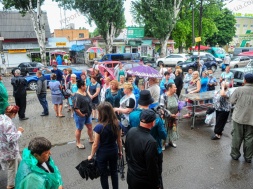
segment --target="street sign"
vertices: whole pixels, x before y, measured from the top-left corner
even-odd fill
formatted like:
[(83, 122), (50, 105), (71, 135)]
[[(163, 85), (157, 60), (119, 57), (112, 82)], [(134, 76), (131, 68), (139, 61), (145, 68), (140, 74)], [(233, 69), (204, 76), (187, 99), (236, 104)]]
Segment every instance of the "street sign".
[(128, 27), (127, 30), (127, 38), (143, 38), (144, 36), (144, 27)]
[(201, 37), (196, 37), (195, 40), (195, 42), (200, 42), (201, 41)]
[(66, 46), (66, 42), (56, 42), (56, 46)]

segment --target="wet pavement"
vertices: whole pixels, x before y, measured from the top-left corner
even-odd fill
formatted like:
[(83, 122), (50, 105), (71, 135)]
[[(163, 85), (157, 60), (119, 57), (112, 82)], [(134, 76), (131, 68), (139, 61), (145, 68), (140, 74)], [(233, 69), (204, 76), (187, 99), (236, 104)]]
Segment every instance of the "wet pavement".
[[(231, 122), (227, 123), (221, 139), (213, 142), (210, 138), (213, 133), (213, 127), (207, 126), (202, 118), (197, 118), (194, 131), (190, 129), (191, 121), (188, 119), (182, 119), (179, 123), (178, 130), (180, 138), (176, 143), (178, 148), (169, 147), (164, 151), (163, 176), (164, 189), (253, 189), (253, 168), (252, 164), (246, 163), (242, 157), (237, 161), (232, 160), (230, 156), (231, 140)], [(85, 181), (81, 178), (75, 167), (78, 163), (87, 158), (91, 150), (91, 146), (88, 141), (88, 137), (86, 133), (86, 127), (82, 133), (82, 141), (87, 149), (81, 150), (76, 148), (74, 135), (75, 127), (74, 122), (66, 108), (63, 111), (65, 118), (56, 118), (52, 106), (50, 93), (49, 91), (47, 97), (49, 104), (50, 114), (46, 117), (41, 117), (42, 108), (37, 99), (35, 92), (29, 91), (27, 97), (27, 107), (26, 116), (30, 118), (25, 121), (20, 121), (16, 117), (14, 121), (17, 127), (22, 126), (26, 130), (19, 141), (21, 151), (29, 142), (34, 137), (39, 136), (43, 136), (49, 139), (54, 146), (51, 151), (53, 159), (58, 166), (62, 174), (65, 189), (81, 189), (85, 188), (92, 189), (99, 189), (101, 188), (99, 179)], [(0, 171), (0, 189), (5, 189), (7, 176), (5, 171)], [(119, 189), (127, 189), (127, 185), (126, 180), (119, 179)], [(6, 79), (6, 85), (11, 96), (12, 90)], [(10, 96), (10, 101), (12, 104), (14, 99)], [(95, 126), (95, 121), (92, 126)], [(125, 171), (127, 170), (127, 165)]]

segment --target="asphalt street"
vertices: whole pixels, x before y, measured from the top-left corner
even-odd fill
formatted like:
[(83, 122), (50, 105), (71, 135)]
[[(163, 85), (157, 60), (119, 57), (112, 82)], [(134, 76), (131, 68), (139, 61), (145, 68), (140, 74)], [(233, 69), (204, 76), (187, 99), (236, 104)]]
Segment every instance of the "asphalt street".
[[(232, 160), (230, 156), (231, 142), (231, 131), (232, 127), (231, 122), (227, 123), (221, 139), (213, 142), (210, 138), (213, 133), (213, 127), (205, 125), (203, 118), (198, 118), (194, 130), (190, 129), (191, 120), (187, 119), (180, 120), (178, 128), (180, 138), (176, 142), (177, 148), (168, 147), (164, 152), (163, 173), (163, 181), (165, 189), (253, 189), (253, 170), (252, 164), (245, 163), (243, 156), (237, 161)], [(50, 108), (50, 115), (46, 117), (41, 117), (42, 108), (37, 99), (35, 92), (29, 91), (27, 97), (27, 107), (26, 116), (30, 118), (25, 121), (20, 121), (16, 117), (14, 121), (17, 127), (21, 126), (26, 130), (19, 141), (20, 146), (20, 150), (27, 146), (30, 140), (34, 137), (39, 136), (43, 136), (49, 139), (54, 146), (52, 149), (52, 157), (60, 169), (64, 183), (64, 189), (99, 189), (101, 188), (99, 179), (91, 180), (83, 180), (75, 168), (79, 163), (90, 155), (91, 147), (88, 141), (88, 137), (86, 133), (86, 129), (83, 130), (82, 141), (86, 148), (82, 150), (76, 148), (74, 135), (75, 127), (73, 119), (65, 108), (63, 112), (66, 118), (56, 118), (54, 113), (49, 90), (47, 97)], [(0, 171), (0, 189), (6, 189), (7, 171)], [(4, 82), (8, 90), (10, 97), (10, 103), (14, 103), (14, 99), (11, 96), (12, 92), (12, 88), (10, 84), (10, 78), (4, 78)], [(119, 179), (119, 189), (127, 189), (127, 185), (126, 180)], [(220, 71), (218, 70), (214, 75), (219, 78)], [(127, 170), (127, 165), (125, 168), (125, 177)], [(95, 121), (92, 126), (95, 126)]]

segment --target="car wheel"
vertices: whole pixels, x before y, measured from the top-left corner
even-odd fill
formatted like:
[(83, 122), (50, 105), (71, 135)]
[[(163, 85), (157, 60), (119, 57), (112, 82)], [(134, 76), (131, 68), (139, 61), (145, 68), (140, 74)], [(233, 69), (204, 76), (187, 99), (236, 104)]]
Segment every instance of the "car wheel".
[(33, 81), (31, 81), (30, 83), (29, 81), (28, 87), (30, 90), (35, 91), (37, 88), (37, 82)]
[(235, 65), (234, 68), (238, 68), (238, 65)]
[(177, 64), (182, 63), (182, 61), (178, 61), (180, 62), (177, 62)]
[(216, 71), (217, 67), (213, 65), (212, 67), (211, 65), (211, 69), (214, 73)]
[(161, 61), (160, 62), (159, 60), (158, 65), (160, 68), (160, 64), (164, 63)]

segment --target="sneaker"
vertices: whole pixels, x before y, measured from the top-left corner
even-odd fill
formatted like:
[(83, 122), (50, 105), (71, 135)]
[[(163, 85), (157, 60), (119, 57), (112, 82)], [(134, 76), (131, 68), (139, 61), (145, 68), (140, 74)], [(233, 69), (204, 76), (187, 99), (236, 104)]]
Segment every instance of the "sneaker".
[(26, 120), (30, 118), (27, 117), (23, 117), (25, 118), (19, 118), (19, 120)]

